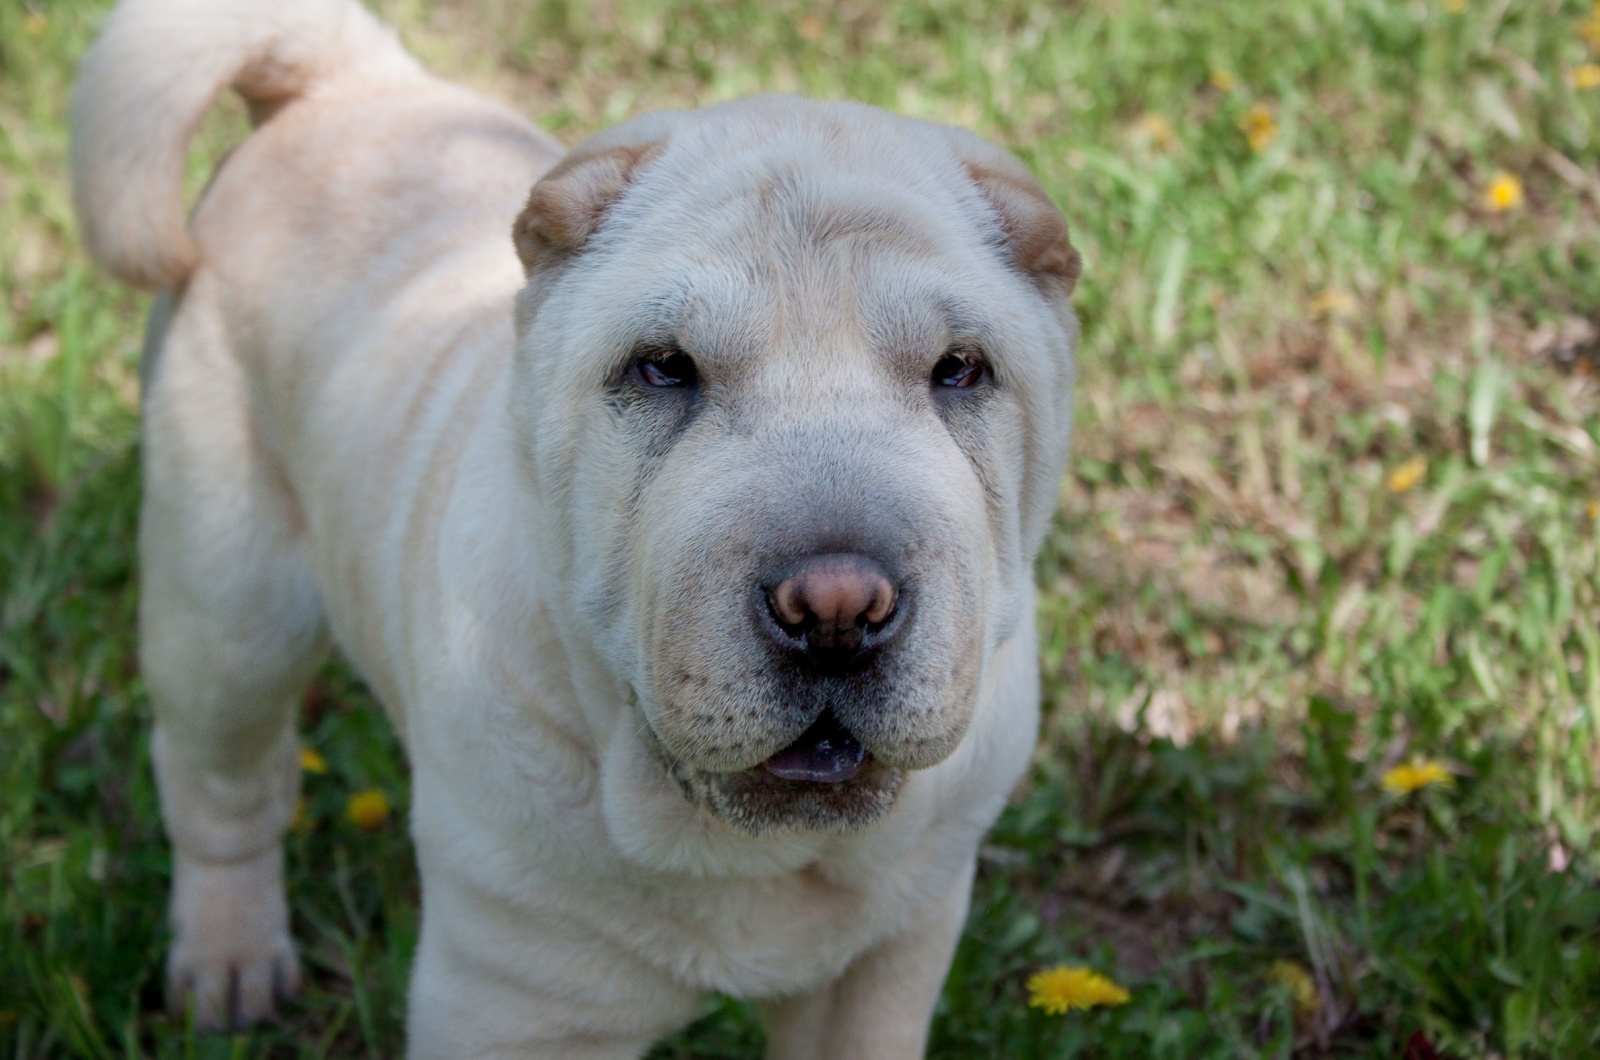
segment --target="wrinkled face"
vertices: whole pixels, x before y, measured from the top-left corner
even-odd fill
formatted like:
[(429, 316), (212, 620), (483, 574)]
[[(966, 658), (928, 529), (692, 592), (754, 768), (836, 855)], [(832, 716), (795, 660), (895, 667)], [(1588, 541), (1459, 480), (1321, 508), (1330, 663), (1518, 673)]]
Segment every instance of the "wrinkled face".
[(1026, 257), (1031, 183), (1005, 168), (1002, 183), (985, 188), (986, 165), (1016, 165), (974, 139), (858, 106), (762, 99), (615, 131), (610, 142), (580, 150), (537, 188), (516, 235), (531, 278), (519, 307), (518, 420), (546, 527), (545, 560), (566, 590), (567, 623), (625, 693), (641, 739), (688, 798), (745, 832), (861, 828), (889, 809), (903, 775), (949, 757), (970, 727), (986, 662), (1022, 618), (1032, 557), (1052, 505), (1067, 435), (1073, 325), (1065, 300), (1077, 259)]

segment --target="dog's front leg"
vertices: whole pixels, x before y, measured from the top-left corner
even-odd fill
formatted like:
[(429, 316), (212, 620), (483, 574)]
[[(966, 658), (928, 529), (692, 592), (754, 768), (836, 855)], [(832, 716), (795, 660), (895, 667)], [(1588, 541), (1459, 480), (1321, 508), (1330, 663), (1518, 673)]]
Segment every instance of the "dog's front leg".
[(537, 911), (507, 903), (483, 888), (433, 872), (424, 850), (422, 930), (410, 989), (407, 1029), (409, 1060), (637, 1060), (661, 1037), (691, 1020), (704, 998), (701, 992), (684, 986), (559, 908)]
[(967, 914), (974, 868), (970, 865), (953, 879), (949, 890), (914, 917), (900, 933), (861, 955), (838, 979), (810, 993), (764, 1004), (761, 1011), (767, 1028), (769, 1060), (910, 1060), (924, 1056), (932, 1012), (950, 965)]

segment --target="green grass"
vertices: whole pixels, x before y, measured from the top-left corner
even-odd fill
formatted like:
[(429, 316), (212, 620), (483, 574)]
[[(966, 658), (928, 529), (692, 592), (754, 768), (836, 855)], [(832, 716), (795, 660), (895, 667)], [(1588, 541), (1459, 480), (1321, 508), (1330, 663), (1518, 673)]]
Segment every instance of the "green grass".
[[(985, 848), (972, 919), (935, 1019), (934, 1057), (1399, 1057), (1413, 1031), (1460, 1058), (1600, 1055), (1600, 420), (1600, 89), (1573, 88), (1588, 7), (1554, 0), (1468, 0), (1458, 14), (1435, 0), (1096, 2), (1054, 7), (1013, 0), (801, 6), (781, 0), (556, 2), (389, 0), (379, 6), (432, 66), (510, 99), (568, 142), (638, 111), (774, 89), (856, 99), (970, 126), (1021, 153), (1064, 208), (1085, 258), (1080, 432), (1056, 530), (1039, 565), (1047, 715), (1035, 769)], [(305, 734), (331, 768), (305, 779), (311, 830), (290, 837), (291, 900), (310, 982), (280, 1026), (237, 1038), (197, 1038), (159, 1012), (167, 856), (156, 814), (133, 637), (140, 301), (96, 272), (78, 249), (66, 194), (64, 104), (72, 70), (105, 3), (0, 3), (0, 1056), (397, 1056), (418, 886), (399, 824), (368, 834), (341, 816), (350, 792), (378, 786), (405, 809), (406, 773), (384, 722), (354, 677), (331, 668), (308, 705)], [(1052, 1018), (1026, 1007), (1026, 976), (1054, 962), (1091, 963), (1133, 991), (1126, 1007)], [(657, 1056), (754, 1057), (761, 1037), (748, 1006), (725, 1000)], [(1456, 785), (1395, 797), (1378, 782), (1386, 769), (1417, 754), (1449, 763)], [(1310, 970), (1317, 999), (1299, 1006), (1270, 971), (1277, 960)], [(1483, 195), (1500, 170), (1523, 182), (1523, 206), (1490, 213)], [(227, 116), (207, 128), (193, 177), (239, 127)], [(1241, 128), (1260, 104), (1278, 135), (1256, 152)], [(1426, 468), (1410, 490), (1390, 489), (1391, 473), (1419, 457)]]

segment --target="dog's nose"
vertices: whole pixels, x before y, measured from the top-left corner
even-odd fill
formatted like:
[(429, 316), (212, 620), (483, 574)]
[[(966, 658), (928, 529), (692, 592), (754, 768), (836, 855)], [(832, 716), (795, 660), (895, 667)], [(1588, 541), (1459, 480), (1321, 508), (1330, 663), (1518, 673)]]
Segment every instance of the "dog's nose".
[(791, 574), (766, 591), (771, 615), (785, 639), (817, 656), (848, 657), (880, 644), (892, 636), (900, 594), (881, 566), (864, 556), (849, 554), (831, 554), (812, 557), (802, 562)]

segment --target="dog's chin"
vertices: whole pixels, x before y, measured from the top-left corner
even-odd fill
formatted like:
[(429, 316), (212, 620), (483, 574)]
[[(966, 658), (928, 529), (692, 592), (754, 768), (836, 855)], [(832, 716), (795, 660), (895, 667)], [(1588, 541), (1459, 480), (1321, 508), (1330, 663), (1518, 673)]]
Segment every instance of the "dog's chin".
[(765, 765), (734, 773), (706, 772), (679, 764), (670, 767), (685, 797), (738, 831), (755, 837), (802, 830), (844, 834), (862, 831), (887, 815), (893, 806), (904, 776), (903, 771), (868, 758), (854, 776), (838, 783), (788, 779), (770, 772)]

